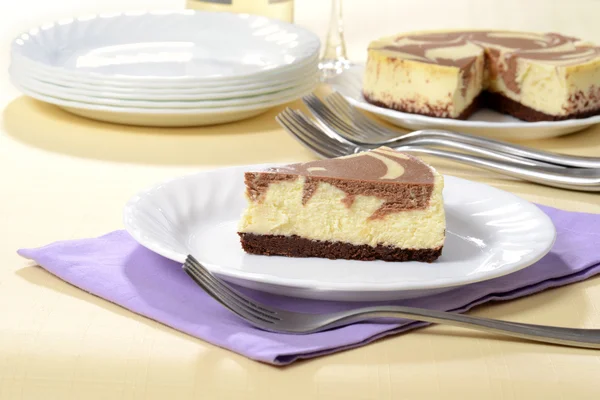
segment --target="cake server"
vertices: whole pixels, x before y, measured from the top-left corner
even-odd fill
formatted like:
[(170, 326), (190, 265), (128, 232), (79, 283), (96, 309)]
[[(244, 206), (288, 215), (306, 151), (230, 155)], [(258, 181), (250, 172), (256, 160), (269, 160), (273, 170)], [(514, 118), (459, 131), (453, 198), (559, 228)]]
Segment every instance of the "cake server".
[(581, 329), (528, 324), (477, 317), (456, 313), (409, 307), (389, 305), (365, 307), (351, 310), (331, 313), (317, 314), (302, 313), (284, 310), (262, 304), (246, 296), (213, 275), (191, 255), (188, 255), (183, 266), (186, 273), (210, 296), (232, 312), (257, 328), (272, 332), (292, 334), (308, 334), (377, 318), (396, 319), (406, 319), (451, 325), (510, 336), (529, 340), (583, 348), (600, 349), (600, 329)]
[(342, 123), (346, 125), (340, 131), (348, 140), (359, 141), (363, 144), (378, 147), (384, 145), (391, 147), (398, 145), (423, 143), (436, 144), (460, 149), (460, 144), (470, 145), (469, 150), (484, 155), (485, 149), (533, 160), (540, 165), (553, 165), (565, 167), (592, 168), (600, 168), (600, 158), (567, 155), (533, 149), (528, 147), (472, 135), (445, 130), (433, 129), (425, 129), (403, 134), (387, 127), (367, 117), (350, 104), (341, 94), (334, 92), (325, 98), (326, 106), (315, 94), (302, 98), (312, 111), (323, 113), (329, 112), (332, 123)]
[[(398, 151), (422, 153), (451, 160), (529, 181), (549, 186), (573, 190), (595, 192), (600, 191), (600, 169), (582, 168), (562, 168), (538, 166), (529, 166), (508, 161), (494, 160), (467, 154), (428, 148), (424, 146), (402, 145), (398, 146), (388, 146)], [(353, 154), (372, 149), (372, 147), (358, 145), (347, 140), (331, 131), (327, 132), (317, 126), (307, 117), (303, 113), (287, 108), (275, 118), (294, 138), (320, 156), (326, 158), (333, 158)]]

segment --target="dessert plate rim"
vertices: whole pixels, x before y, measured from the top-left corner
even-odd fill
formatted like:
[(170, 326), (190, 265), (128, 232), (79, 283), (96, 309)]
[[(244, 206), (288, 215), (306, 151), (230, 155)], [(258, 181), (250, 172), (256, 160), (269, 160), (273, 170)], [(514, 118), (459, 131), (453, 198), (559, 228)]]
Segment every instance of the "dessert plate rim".
[[(402, 265), (407, 263), (388, 263), (387, 266), (397, 266), (399, 275), (391, 282), (329, 282), (320, 281), (318, 277), (310, 279), (292, 279), (284, 276), (246, 271), (206, 260), (203, 254), (193, 253), (209, 270), (226, 280), (239, 285), (272, 293), (327, 300), (368, 301), (415, 297), (411, 292), (425, 295), (503, 276), (530, 266), (549, 252), (556, 238), (556, 230), (550, 218), (532, 203), (513, 194), (486, 184), (444, 174), (446, 188), (454, 186), (454, 192), (478, 188), (464, 198), (471, 198), (471, 206), (483, 216), (495, 209), (478, 209), (477, 202), (490, 202), (496, 209), (507, 204), (502, 202), (510, 198), (508, 213), (491, 220), (498, 226), (493, 227), (487, 226), (488, 233), (507, 229), (514, 233), (491, 239), (496, 250), (502, 252), (502, 257), (497, 257), (488, 265), (472, 265), (473, 275), (435, 279), (428, 282), (410, 280), (402, 278)], [(196, 216), (202, 207), (193, 205), (202, 203), (204, 208), (217, 207), (213, 212), (231, 201), (241, 201), (245, 204), (243, 199), (231, 200), (243, 193), (243, 178), (239, 178), (245, 170), (282, 164), (260, 164), (218, 168), (172, 178), (142, 190), (127, 201), (123, 210), (123, 222), (126, 230), (139, 244), (164, 257), (182, 264), (193, 245), (193, 223), (181, 218), (187, 208), (201, 207), (189, 214)], [(335, 269), (348, 263), (364, 263), (364, 271), (368, 271), (371, 263), (386, 263), (382, 261), (364, 261), (330, 260), (315, 258), (295, 258), (246, 255), (237, 240), (238, 249), (227, 248), (227, 251), (243, 252), (242, 257), (252, 257), (257, 260), (282, 264), (281, 268), (298, 268), (311, 263), (333, 265), (332, 261), (338, 264)], [(443, 256), (433, 264), (416, 263), (430, 271), (440, 272), (444, 266)], [(199, 192), (197, 188), (199, 182), (205, 183), (211, 179), (219, 182)], [(511, 204), (522, 213), (513, 215), (517, 222), (511, 220), (510, 208)], [(497, 242), (514, 236), (513, 243), (502, 243)], [(202, 220), (203, 227), (219, 222)], [(521, 243), (523, 239), (532, 250), (518, 253), (528, 249)], [(477, 230), (486, 229), (486, 224), (479, 223)], [(199, 193), (205, 193), (199, 198), (193, 198)], [(530, 219), (522, 219), (525, 214)], [(445, 203), (452, 202), (445, 198)], [(454, 227), (448, 226), (450, 232)]]
[(11, 79), (20, 86), (42, 95), (67, 101), (103, 106), (127, 108), (162, 109), (215, 109), (235, 107), (242, 107), (257, 104), (268, 103), (309, 91), (314, 89), (318, 83), (318, 78), (316, 74), (302, 81), (298, 81), (296, 85), (269, 93), (258, 94), (240, 97), (234, 96), (222, 99), (127, 99), (122, 97), (98, 96), (87, 94), (77, 94), (61, 88), (43, 84), (18, 73), (11, 75)]
[(230, 113), (252, 111), (262, 109), (268, 109), (279, 106), (298, 99), (314, 90), (317, 84), (305, 85), (295, 89), (293, 93), (283, 96), (278, 97), (268, 101), (258, 103), (250, 101), (244, 104), (222, 107), (206, 107), (170, 108), (166, 107), (154, 108), (132, 107), (101, 104), (63, 99), (53, 96), (40, 93), (28, 87), (14, 79), (10, 82), (24, 94), (24, 95), (46, 103), (61, 107), (66, 107), (91, 111), (109, 112), (123, 114), (142, 114), (157, 115), (161, 114), (172, 115), (207, 115), (223, 113)]
[(9, 72), (11, 79), (26, 80), (49, 89), (55, 89), (67, 93), (93, 97), (134, 100), (167, 101), (182, 101), (189, 100), (196, 101), (230, 99), (246, 98), (260, 95), (276, 93), (299, 86), (310, 81), (317, 81), (320, 73), (315, 69), (307, 69), (299, 79), (290, 80), (271, 85), (265, 84), (247, 88), (243, 86), (235, 87), (223, 86), (216, 91), (193, 88), (183, 89), (173, 88), (169, 89), (159, 88), (141, 89), (100, 85), (70, 85), (30, 73), (24, 73), (11, 66)]
[(102, 78), (91, 75), (87, 76), (71, 75), (56, 71), (48, 70), (43, 67), (28, 60), (17, 54), (12, 54), (9, 67), (28, 75), (42, 77), (46, 80), (69, 86), (87, 85), (112, 87), (119, 89), (166, 90), (189, 90), (191, 85), (198, 90), (203, 91), (219, 90), (223, 88), (230, 90), (235, 87), (255, 88), (273, 83), (282, 83), (293, 82), (306, 75), (307, 71), (318, 72), (318, 53), (306, 60), (293, 65), (286, 69), (274, 71), (269, 75), (244, 78), (244, 77), (219, 80), (196, 81), (192, 82), (184, 81), (172, 81), (156, 79), (135, 80), (131, 79), (112, 79)]

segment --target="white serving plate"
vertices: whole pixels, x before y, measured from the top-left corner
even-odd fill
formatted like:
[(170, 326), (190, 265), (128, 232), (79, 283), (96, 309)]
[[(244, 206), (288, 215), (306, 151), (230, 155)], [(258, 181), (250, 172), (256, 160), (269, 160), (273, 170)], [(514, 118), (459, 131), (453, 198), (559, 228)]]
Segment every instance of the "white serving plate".
[(316, 76), (302, 82), (298, 82), (297, 86), (270, 93), (253, 96), (226, 99), (204, 100), (187, 100), (183, 101), (167, 100), (133, 100), (116, 97), (111, 98), (76, 94), (71, 93), (56, 86), (42, 84), (38, 81), (17, 74), (10, 76), (12, 80), (22, 87), (36, 92), (40, 94), (57, 98), (69, 101), (73, 101), (91, 104), (135, 108), (169, 109), (206, 108), (219, 108), (249, 105), (259, 103), (264, 103), (274, 101), (308, 91), (313, 90), (319, 82)]
[(332, 88), (345, 97), (350, 103), (359, 108), (370, 112), (395, 125), (412, 131), (423, 129), (445, 129), (484, 136), (504, 140), (528, 140), (541, 139), (559, 136), (579, 131), (600, 123), (600, 115), (587, 118), (558, 121), (527, 122), (487, 109), (480, 110), (475, 113), (467, 120), (454, 120), (407, 113), (376, 106), (367, 102), (362, 95), (362, 85), (364, 65), (358, 64), (353, 66), (338, 76), (331, 78), (328, 82)]
[(10, 75), (21, 81), (26, 80), (48, 91), (58, 90), (68, 94), (96, 97), (137, 100), (152, 100), (165, 101), (174, 100), (178, 101), (185, 100), (208, 100), (231, 99), (269, 94), (296, 87), (306, 82), (319, 79), (320, 74), (316, 68), (311, 68), (303, 72), (296, 78), (278, 83), (268, 83), (234, 86), (223, 86), (215, 88), (200, 88), (196, 86), (185, 88), (162, 88), (148, 89), (133, 87), (129, 88), (92, 84), (75, 84), (52, 79), (27, 71), (19, 70), (11, 66), (9, 70)]
[(312, 89), (301, 91), (291, 95), (267, 102), (246, 105), (217, 108), (195, 108), (178, 109), (156, 108), (134, 108), (100, 105), (66, 100), (44, 95), (24, 87), (13, 81), (13, 85), (26, 95), (30, 97), (59, 107), (70, 113), (87, 118), (106, 122), (129, 125), (161, 127), (184, 127), (210, 125), (226, 123), (243, 120), (263, 113), (274, 107), (294, 100), (310, 93)]
[(276, 294), (325, 300), (366, 301), (401, 299), (428, 295), (448, 290), (455, 287), (506, 275), (526, 267), (537, 261), (549, 251), (555, 240), (555, 229), (550, 219), (535, 205), (510, 193), (483, 184), (445, 175), (444, 199), (447, 218), (447, 238), (442, 256), (435, 263), (337, 260), (250, 255), (242, 251), (236, 231), (239, 218), (245, 206), (243, 172), (263, 165), (224, 168), (181, 177), (159, 184), (136, 195), (125, 205), (123, 219), (126, 230), (142, 245), (167, 258), (183, 263), (187, 254), (193, 254), (210, 270), (226, 280), (247, 287)]
[(319, 53), (320, 41), (315, 34), (299, 26), (274, 19), (254, 15), (186, 10), (159, 10), (155, 11), (138, 11), (78, 17), (45, 24), (22, 34), (13, 41), (12, 50), (14, 58), (21, 58), (43, 70), (75, 78), (144, 82), (189, 83), (206, 81), (223, 82), (233, 79), (245, 79), (260, 78), (284, 71), (313, 59)]

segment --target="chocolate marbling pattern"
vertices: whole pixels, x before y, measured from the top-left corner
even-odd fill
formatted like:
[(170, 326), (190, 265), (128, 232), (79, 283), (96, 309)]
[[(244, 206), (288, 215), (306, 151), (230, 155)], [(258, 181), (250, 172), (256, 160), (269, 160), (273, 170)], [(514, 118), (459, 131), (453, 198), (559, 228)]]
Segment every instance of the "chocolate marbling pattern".
[[(532, 60), (544, 61), (561, 66), (574, 65), (600, 58), (600, 47), (583, 41), (579, 39), (555, 33), (537, 34), (516, 32), (494, 31), (451, 31), (453, 32), (399, 35), (390, 43), (386, 42), (375, 48), (402, 53), (410, 56), (417, 61), (457, 67), (467, 71), (475, 58), (483, 52), (493, 59), (492, 64), (496, 64), (490, 73), (500, 77), (509, 89), (516, 93), (521, 91), (516, 81), (517, 63), (520, 58)], [(454, 48), (455, 57), (447, 57), (435, 56), (435, 51), (445, 48)]]
[(347, 207), (351, 207), (356, 196), (360, 195), (377, 197), (384, 200), (383, 204), (370, 218), (381, 218), (390, 213), (406, 210), (423, 209), (428, 206), (434, 184), (434, 175), (430, 167), (415, 157), (386, 148), (380, 148), (375, 150), (339, 158), (291, 164), (258, 172), (248, 172), (245, 176), (248, 197), (253, 201), (261, 201), (267, 191), (270, 184), (274, 182), (295, 180), (301, 176), (305, 176), (302, 203), (306, 204), (316, 191), (320, 182), (328, 183), (345, 192), (346, 196), (342, 201)]
[(398, 36), (393, 43), (382, 46), (381, 49), (385, 49), (410, 54), (420, 61), (443, 65), (460, 67), (470, 63), (474, 54), (466, 55), (462, 57), (449, 58), (445, 57), (431, 57), (427, 54), (429, 50), (453, 47), (460, 47), (472, 43), (484, 49), (488, 48), (504, 50), (514, 58), (523, 58), (550, 61), (560, 61), (562, 65), (575, 64), (600, 57), (600, 47), (584, 42), (579, 39), (554, 33), (534, 35), (516, 32), (486, 31), (465, 31), (463, 32), (429, 33), (418, 35)]
[[(268, 169), (268, 171), (280, 173), (302, 175), (313, 177), (331, 177), (355, 180), (384, 181), (392, 181), (408, 183), (432, 183), (433, 177), (430, 167), (415, 157), (395, 151), (389, 148), (383, 147), (372, 151), (359, 153), (354, 155), (331, 159), (314, 161), (304, 163), (290, 164), (286, 166)], [(385, 177), (390, 171), (390, 167), (376, 155), (382, 156), (401, 168), (401, 173), (394, 177)]]

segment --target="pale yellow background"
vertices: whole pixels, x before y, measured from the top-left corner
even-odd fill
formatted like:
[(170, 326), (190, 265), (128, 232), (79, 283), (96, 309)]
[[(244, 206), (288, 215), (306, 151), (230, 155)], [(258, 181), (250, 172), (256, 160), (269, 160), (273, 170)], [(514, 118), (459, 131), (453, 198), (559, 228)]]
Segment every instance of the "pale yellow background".
[[(132, 8), (181, 7), (183, 2), (167, 0), (1, 0), (0, 5), (0, 102), (5, 106), (0, 141), (0, 399), (414, 399), (596, 399), (600, 397), (600, 352), (548, 346), (504, 339), (448, 327), (432, 327), (353, 350), (281, 368), (262, 365), (147, 320), (69, 286), (17, 256), (16, 248), (39, 246), (56, 240), (98, 235), (121, 227), (121, 212), (124, 202), (141, 188), (180, 174), (231, 164), (308, 160), (314, 157), (283, 132), (273, 119), (280, 108), (251, 120), (217, 127), (164, 130), (115, 126), (74, 117), (50, 106), (23, 98), (10, 86), (7, 73), (9, 41), (21, 30), (47, 20), (84, 13)], [(600, 0), (425, 1), (407, 0), (346, 0), (348, 52), (353, 59), (363, 59), (365, 46), (371, 38), (403, 30), (446, 27), (493, 27), (558, 31), (600, 41)], [(472, 314), (536, 323), (600, 329), (600, 277), (509, 303), (481, 307)], [(600, 212), (600, 195), (577, 193), (528, 184), (450, 163), (431, 160), (443, 172), (487, 183), (534, 201), (563, 208)], [(600, 155), (600, 127), (570, 136), (528, 144), (541, 148), (577, 154)], [(297, 0), (297, 22), (323, 35), (327, 18), (327, 0)]]

